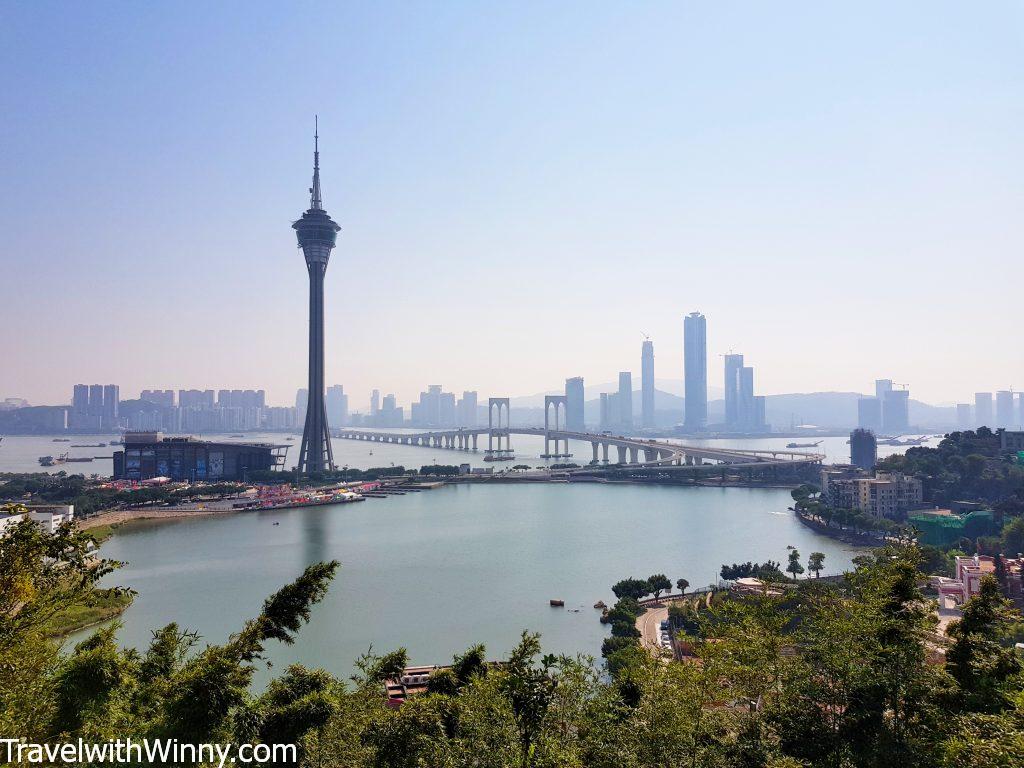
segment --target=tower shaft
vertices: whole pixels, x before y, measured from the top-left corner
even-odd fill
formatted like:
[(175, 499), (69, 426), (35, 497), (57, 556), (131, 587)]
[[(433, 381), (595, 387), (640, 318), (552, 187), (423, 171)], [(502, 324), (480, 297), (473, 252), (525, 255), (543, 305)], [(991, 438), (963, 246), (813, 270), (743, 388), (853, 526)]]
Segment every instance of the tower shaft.
[(324, 366), (324, 316), (323, 312), (324, 296), (323, 282), (326, 269), (326, 262), (312, 261), (307, 264), (309, 275), (309, 342), (308, 401), (298, 467), (300, 472), (310, 473), (332, 470), (334, 466), (324, 395), (325, 389)]

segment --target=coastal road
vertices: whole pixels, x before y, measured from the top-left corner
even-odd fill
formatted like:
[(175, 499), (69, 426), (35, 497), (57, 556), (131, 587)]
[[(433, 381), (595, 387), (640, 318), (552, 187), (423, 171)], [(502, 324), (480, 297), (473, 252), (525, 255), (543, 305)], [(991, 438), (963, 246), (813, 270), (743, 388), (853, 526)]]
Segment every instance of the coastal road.
[(660, 623), (668, 618), (668, 606), (660, 605), (649, 609), (637, 619), (636, 625), (641, 634), (640, 641), (643, 647), (659, 652), (661, 648), (660, 639)]

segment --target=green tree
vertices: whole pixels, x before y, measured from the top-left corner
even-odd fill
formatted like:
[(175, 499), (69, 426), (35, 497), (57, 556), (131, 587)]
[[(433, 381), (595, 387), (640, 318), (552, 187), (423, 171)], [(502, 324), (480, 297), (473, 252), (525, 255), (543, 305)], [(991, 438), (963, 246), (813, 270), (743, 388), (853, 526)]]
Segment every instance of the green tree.
[(628, 597), (637, 600), (641, 599), (652, 592), (650, 585), (646, 580), (631, 578), (627, 578), (613, 585), (612, 590), (617, 598), (624, 598)]
[(982, 577), (979, 593), (966, 602), (960, 618), (950, 623), (946, 632), (953, 641), (946, 655), (946, 667), (960, 687), (961, 695), (960, 708), (966, 711), (997, 712), (1008, 706), (1006, 683), (1021, 672), (1021, 664), (1014, 650), (1000, 646), (998, 639), (1005, 629), (1019, 619), (1019, 615), (1002, 595), (997, 580), (990, 575)]
[(1001, 537), (1002, 545), (1002, 552), (1009, 556), (1013, 557), (1020, 553), (1024, 552), (1024, 517), (1015, 517), (1006, 523), (1003, 528)]
[(686, 589), (691, 585), (688, 580), (684, 578), (678, 578), (676, 584), (676, 585), (680, 592), (685, 594)]
[(815, 573), (816, 578), (820, 577), (820, 572), (824, 567), (824, 563), (825, 557), (824, 553), (818, 552), (812, 552), (809, 557), (807, 569)]
[(789, 553), (786, 571), (791, 574), (793, 579), (796, 580), (799, 574), (804, 573), (804, 567), (799, 563), (800, 554), (797, 549), (793, 548)]
[(648, 589), (653, 595), (655, 601), (657, 601), (662, 591), (670, 591), (672, 587), (672, 583), (665, 574), (655, 574), (647, 579)]

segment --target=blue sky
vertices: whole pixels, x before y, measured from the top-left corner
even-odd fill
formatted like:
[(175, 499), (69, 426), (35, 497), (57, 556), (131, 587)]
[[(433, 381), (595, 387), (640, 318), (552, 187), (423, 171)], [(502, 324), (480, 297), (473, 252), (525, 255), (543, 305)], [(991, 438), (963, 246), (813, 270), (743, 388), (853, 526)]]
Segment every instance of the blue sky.
[(618, 370), (639, 370), (641, 332), (654, 338), (659, 378), (682, 378), (682, 315), (697, 309), (708, 315), (710, 382), (720, 379), (720, 353), (740, 350), (756, 366), (759, 391), (868, 390), (877, 376), (909, 384), (913, 396), (936, 402), (968, 401), (974, 391), (1024, 386), (1024, 353), (1019, 342), (1024, 200), (1024, 11), (1018, 3), (507, 3), (0, 3), (0, 171), (0, 252), (6, 328), (0, 395), (63, 402), (75, 381), (118, 381), (128, 396), (145, 387), (265, 387), (273, 402), (289, 402), (305, 377), (306, 273), (289, 225), (308, 204), (312, 116), (319, 112), (325, 206), (343, 228), (327, 276), (327, 379), (345, 384), (358, 408), (373, 386), (408, 400), (429, 382), (488, 395), (525, 394), (558, 386), (567, 375), (612, 382)]

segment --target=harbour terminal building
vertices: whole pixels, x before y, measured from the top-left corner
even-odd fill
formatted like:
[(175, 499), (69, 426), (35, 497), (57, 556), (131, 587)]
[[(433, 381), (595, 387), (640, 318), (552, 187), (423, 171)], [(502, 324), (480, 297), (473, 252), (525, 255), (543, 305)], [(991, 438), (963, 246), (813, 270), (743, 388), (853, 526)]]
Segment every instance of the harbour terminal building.
[(160, 432), (129, 432), (124, 434), (124, 449), (113, 454), (113, 476), (119, 480), (145, 480), (157, 477), (166, 477), (175, 481), (204, 481), (245, 480), (247, 473), (278, 469), (284, 466), (288, 445), (248, 442), (210, 442), (186, 436), (164, 437)]

